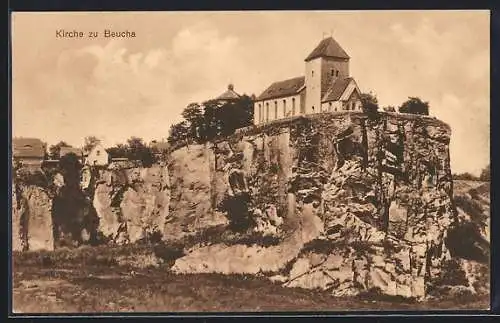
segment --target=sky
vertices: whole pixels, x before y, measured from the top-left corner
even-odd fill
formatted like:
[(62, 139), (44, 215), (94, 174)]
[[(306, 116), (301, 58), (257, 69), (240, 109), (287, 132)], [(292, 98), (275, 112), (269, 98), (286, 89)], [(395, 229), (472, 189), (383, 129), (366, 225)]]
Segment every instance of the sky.
[[(239, 94), (258, 95), (272, 82), (303, 75), (305, 68), (304, 59), (324, 37), (332, 35), (351, 57), (350, 72), (362, 91), (375, 93), (381, 106), (398, 106), (410, 96), (417, 96), (430, 103), (430, 114), (448, 123), (452, 129), (450, 148), (451, 164), (453, 173), (468, 172), (478, 175), (490, 160), (490, 43), (488, 11), (358, 11), (186, 12), (12, 13), (12, 136), (38, 137), (50, 145), (62, 140), (74, 146), (81, 146), (85, 136), (94, 135), (102, 139), (107, 146), (122, 142), (134, 135), (144, 138), (146, 142), (166, 138), (171, 124), (181, 120), (180, 113), (188, 104), (214, 98), (225, 91), (231, 82)], [(134, 38), (104, 38), (105, 29), (118, 32), (127, 31), (136, 33)], [(84, 31), (84, 38), (57, 38), (56, 31)], [(98, 32), (98, 37), (88, 38), (90, 31)]]

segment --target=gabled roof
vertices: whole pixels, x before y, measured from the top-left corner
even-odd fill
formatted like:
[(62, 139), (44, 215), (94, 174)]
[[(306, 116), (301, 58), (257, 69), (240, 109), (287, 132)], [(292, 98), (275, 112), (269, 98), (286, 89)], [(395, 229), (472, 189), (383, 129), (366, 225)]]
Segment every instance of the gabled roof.
[(80, 157), (83, 155), (83, 151), (81, 149), (73, 147), (68, 147), (64, 146), (60, 148), (60, 157), (62, 157), (68, 154), (72, 153), (79, 157)]
[(305, 76), (300, 76), (302, 77), (297, 77), (277, 82), (272, 83), (256, 100), (257, 101), (275, 98), (288, 96), (293, 95), (298, 93), (305, 83)]
[(357, 86), (353, 78), (349, 77), (347, 78), (342, 78), (336, 79), (333, 83), (327, 90), (324, 95), (322, 99), (322, 102), (334, 101), (339, 101), (342, 96), (350, 83), (353, 81), (357, 89)]
[(226, 91), (215, 99), (220, 100), (233, 100), (237, 99), (241, 97), (239, 94), (234, 91), (234, 86), (231, 84), (229, 84), (228, 87), (227, 91)]
[(35, 158), (39, 158), (43, 159), (45, 155), (45, 145), (40, 139), (36, 138), (12, 138), (13, 153), (13, 157)]
[(331, 36), (322, 40), (314, 50), (309, 54), (305, 60), (306, 61), (321, 57), (328, 57), (345, 59), (349, 59), (350, 57), (340, 45)]

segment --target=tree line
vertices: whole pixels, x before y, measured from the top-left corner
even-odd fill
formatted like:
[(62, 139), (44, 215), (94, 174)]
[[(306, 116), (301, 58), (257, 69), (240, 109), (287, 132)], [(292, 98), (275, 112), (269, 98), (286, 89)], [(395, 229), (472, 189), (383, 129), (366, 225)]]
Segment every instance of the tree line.
[(253, 121), (253, 98), (243, 94), (240, 98), (229, 101), (213, 100), (209, 100), (202, 103), (191, 103), (183, 110), (182, 114), (183, 120), (171, 126), (167, 140), (171, 144), (203, 143), (214, 139), (220, 136), (227, 136), (233, 134), (236, 129), (252, 125)]
[[(400, 105), (397, 109), (399, 113), (404, 113), (420, 115), (429, 115), (429, 102), (424, 101), (417, 97), (408, 97), (408, 99)], [(361, 96), (363, 111), (368, 114), (375, 114), (379, 111), (379, 107), (377, 97), (372, 93), (362, 93)], [(384, 112), (396, 112), (396, 108), (393, 106), (387, 106), (382, 108)]]
[(484, 168), (483, 168), (479, 176), (476, 176), (468, 172), (461, 173), (455, 174), (452, 175), (453, 179), (458, 180), (482, 181), (489, 181), (491, 180), (490, 173), (490, 164), (489, 164)]
[[(148, 145), (141, 137), (132, 136), (124, 143), (120, 143), (114, 146), (107, 148), (106, 151), (109, 155), (110, 158), (125, 158), (132, 160), (141, 161), (144, 166), (152, 165), (162, 153), (156, 146)], [(60, 160), (61, 158), (60, 153), (62, 147), (73, 147), (64, 141), (59, 142), (50, 146), (47, 153), (47, 159)], [(95, 136), (88, 136), (84, 138), (84, 144), (82, 148), (82, 153), (85, 154), (91, 151), (94, 147), (100, 143), (100, 140)]]

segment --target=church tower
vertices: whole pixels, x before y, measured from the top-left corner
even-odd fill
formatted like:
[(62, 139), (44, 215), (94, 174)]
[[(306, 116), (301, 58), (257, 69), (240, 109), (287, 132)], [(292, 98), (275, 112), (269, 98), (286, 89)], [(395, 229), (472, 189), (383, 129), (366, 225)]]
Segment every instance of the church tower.
[(336, 79), (349, 77), (349, 56), (344, 50), (331, 36), (322, 40), (316, 48), (309, 54), (305, 60), (305, 79), (306, 95), (305, 110), (306, 114), (316, 113), (320, 111), (321, 107), (322, 99), (328, 89)]

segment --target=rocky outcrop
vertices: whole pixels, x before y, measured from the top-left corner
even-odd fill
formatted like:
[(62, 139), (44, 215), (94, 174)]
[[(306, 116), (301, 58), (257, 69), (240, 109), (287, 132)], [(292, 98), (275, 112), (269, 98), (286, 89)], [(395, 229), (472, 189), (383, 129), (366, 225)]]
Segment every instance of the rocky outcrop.
[(54, 250), (54, 244), (52, 214), (52, 200), (46, 189), (39, 186), (20, 183), (14, 181), (12, 187), (12, 247), (13, 251), (21, 251)]
[[(171, 270), (178, 273), (217, 273), (261, 274), (288, 287), (318, 288), (330, 291), (335, 295), (354, 295), (367, 292), (421, 299), (437, 291), (458, 290), (478, 293), (484, 290), (486, 260), (489, 254), (489, 228), (484, 222), (490, 207), (471, 202), (478, 196), (485, 200), (484, 187), (454, 198), (449, 156), (450, 127), (440, 121), (430, 117), (385, 113), (372, 117), (354, 111), (293, 118), (240, 130), (232, 136), (202, 145), (190, 145), (171, 152), (165, 164), (148, 167), (116, 165), (107, 169), (83, 168), (79, 184), (66, 175), (54, 176), (54, 199), (49, 198), (45, 189), (33, 185), (17, 186), (13, 193), (13, 246), (15, 250), (53, 248), (54, 242), (67, 234), (72, 241), (85, 242), (94, 239), (102, 242), (122, 244), (144, 241), (183, 241), (186, 255), (176, 260)], [(228, 231), (239, 239), (225, 239)]]
[(153, 240), (162, 238), (166, 220), (169, 214), (169, 203), (170, 197), (168, 172), (166, 167), (159, 165), (155, 165), (149, 168), (112, 169), (101, 170), (97, 177), (93, 200), (93, 205), (99, 219), (98, 232), (104, 240), (120, 244), (137, 242), (146, 239)]
[(190, 235), (210, 227), (226, 223), (227, 221), (214, 207), (213, 199), (220, 194), (214, 189), (218, 188), (213, 184), (217, 179), (221, 184), (226, 182), (221, 178), (216, 179), (214, 171), (215, 155), (208, 145), (191, 145), (172, 152), (169, 157), (168, 168), (171, 183), (170, 188), (170, 192), (171, 196), (169, 210), (171, 216), (165, 225), (164, 234), (166, 240), (177, 239), (186, 235)]
[[(271, 247), (211, 246), (195, 250), (177, 262), (173, 269), (183, 272), (238, 272), (279, 271), (286, 276), (285, 286), (328, 289), (337, 294), (355, 294), (370, 291), (377, 291), (385, 294), (421, 298), (425, 296), (427, 287), (439, 274), (443, 264), (450, 256), (445, 243), (448, 228), (456, 220), (452, 197), (452, 186), (448, 146), (450, 138), (450, 127), (433, 118), (406, 115), (384, 114), (372, 119), (363, 114), (350, 112), (322, 114), (305, 118), (296, 118), (241, 130), (236, 135), (213, 144), (214, 162), (206, 179), (211, 181), (206, 197), (211, 200), (212, 209), (221, 209), (229, 219), (246, 213), (251, 220), (273, 209), (282, 220), (280, 244)], [(303, 232), (305, 211), (310, 208), (325, 229), (305, 244), (288, 244), (287, 238)], [(267, 267), (264, 258), (260, 259), (256, 254), (279, 254), (280, 246), (294, 255), (277, 265)], [(242, 197), (246, 197), (236, 213), (227, 207), (227, 201), (242, 201)], [(318, 244), (322, 246), (318, 251), (313, 246)]]
[(200, 248), (193, 248), (187, 256), (177, 260), (172, 268), (175, 273), (209, 273), (238, 274), (277, 273), (286, 266), (291, 261), (295, 259), (305, 244), (319, 237), (323, 230), (323, 222), (312, 211), (312, 206), (309, 206), (309, 211), (304, 212), (302, 220), (302, 225), (288, 236), (279, 244), (274, 246), (266, 247), (255, 245), (249, 246), (241, 244), (230, 245), (224, 244), (215, 244)]

